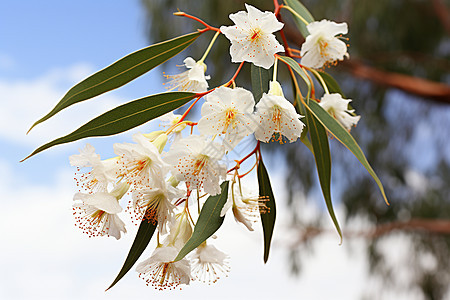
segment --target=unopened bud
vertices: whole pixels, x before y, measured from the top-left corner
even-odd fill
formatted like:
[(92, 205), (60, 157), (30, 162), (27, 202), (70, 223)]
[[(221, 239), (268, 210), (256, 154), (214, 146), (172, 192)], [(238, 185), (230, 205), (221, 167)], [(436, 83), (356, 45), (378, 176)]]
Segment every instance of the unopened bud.
[(154, 131), (150, 133), (146, 134), (142, 134), (151, 142), (155, 141), (155, 139), (157, 139), (160, 135), (164, 133), (165, 131), (160, 130), (158, 131)]
[(152, 142), (156, 147), (161, 154), (168, 140), (168, 138), (167, 134), (163, 133), (164, 134), (161, 134)]
[(284, 95), (281, 86), (278, 81), (270, 81), (270, 85), (269, 94), (272, 95), (276, 96), (280, 96), (284, 98)]

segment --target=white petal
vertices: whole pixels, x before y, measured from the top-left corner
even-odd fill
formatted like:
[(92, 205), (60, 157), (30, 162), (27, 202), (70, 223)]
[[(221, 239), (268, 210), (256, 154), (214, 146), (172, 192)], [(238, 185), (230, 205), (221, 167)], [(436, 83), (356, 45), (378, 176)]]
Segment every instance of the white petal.
[(76, 193), (73, 200), (81, 200), (85, 203), (93, 206), (100, 210), (102, 210), (110, 214), (116, 214), (122, 211), (122, 207), (119, 204), (117, 199), (113, 195), (112, 197), (109, 193), (99, 192), (94, 194), (90, 194)]

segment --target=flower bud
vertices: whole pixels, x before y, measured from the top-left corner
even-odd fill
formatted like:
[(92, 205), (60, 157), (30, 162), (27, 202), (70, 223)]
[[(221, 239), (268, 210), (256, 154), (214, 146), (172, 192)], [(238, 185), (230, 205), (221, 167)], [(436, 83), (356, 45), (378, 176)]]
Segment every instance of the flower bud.
[(280, 96), (284, 98), (284, 95), (281, 86), (278, 81), (270, 81), (270, 88), (268, 93), (269, 95)]
[(147, 134), (142, 134), (151, 142), (152, 142), (156, 139), (162, 134), (166, 131), (158, 130), (160, 131), (154, 131)]
[(161, 134), (152, 142), (156, 147), (159, 151), (159, 153), (163, 153), (162, 152), (168, 140), (168, 138), (167, 134), (163, 133), (164, 134)]

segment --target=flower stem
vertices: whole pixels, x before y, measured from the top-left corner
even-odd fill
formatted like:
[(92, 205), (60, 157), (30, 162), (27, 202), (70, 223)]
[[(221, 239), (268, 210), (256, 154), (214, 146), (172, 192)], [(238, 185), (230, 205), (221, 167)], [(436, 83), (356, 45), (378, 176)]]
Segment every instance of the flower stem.
[(220, 32), (220, 29), (209, 25), (205, 22), (197, 17), (190, 15), (180, 11), (173, 13), (174, 15), (179, 16), (183, 16), (194, 20), (199, 22), (207, 28), (204, 29), (199, 31), (203, 32), (206, 31), (211, 30), (215, 31)]
[(237, 70), (233, 76), (228, 82), (223, 85), (224, 86), (226, 87), (230, 85), (231, 84), (233, 84), (236, 78), (245, 62), (244, 60), (239, 66)]
[(277, 78), (277, 72), (278, 60), (278, 56), (275, 56), (275, 58), (273, 70), (273, 82), (275, 82)]
[(247, 159), (253, 155), (253, 154), (257, 153), (258, 150), (259, 152), (260, 145), (260, 141), (257, 141), (257, 144), (255, 148), (247, 155), (242, 159), (238, 161), (236, 161), (236, 166), (227, 171), (227, 173), (229, 173), (234, 170), (239, 169), (240, 165), (241, 164)]
[(326, 94), (329, 94), (329, 91), (327, 86), (322, 76), (317, 71), (313, 69), (309, 69), (319, 80), (322, 86), (323, 87)]
[(282, 5), (279, 7), (284, 8), (288, 10), (295, 16), (301, 20), (305, 25), (307, 25), (310, 23), (307, 21), (301, 16), (293, 9), (290, 6)]
[(201, 59), (196, 63), (203, 63), (210, 51), (215, 41), (220, 33), (220, 31), (217, 31), (214, 36), (205, 52)]

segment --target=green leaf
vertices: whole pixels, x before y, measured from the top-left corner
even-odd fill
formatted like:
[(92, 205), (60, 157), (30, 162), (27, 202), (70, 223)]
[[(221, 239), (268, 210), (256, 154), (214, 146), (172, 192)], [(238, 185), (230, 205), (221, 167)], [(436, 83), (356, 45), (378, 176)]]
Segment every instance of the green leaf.
[(142, 220), (134, 241), (122, 268), (117, 276), (112, 283), (106, 290), (108, 290), (114, 286), (133, 266), (146, 248), (150, 241), (157, 227), (157, 223), (154, 224), (145, 218), (144, 220)]
[[(284, 0), (285, 4), (290, 7), (302, 17), (309, 23), (314, 22), (314, 19), (310, 12), (307, 9), (300, 1), (296, 0)], [(309, 35), (309, 31), (307, 30), (306, 25), (303, 21), (294, 15), (293, 15), (296, 24), (301, 33), (305, 38)]]
[[(329, 74), (325, 72), (321, 71), (317, 71), (317, 73), (319, 73), (322, 78), (327, 86), (329, 93), (337, 93), (341, 94), (344, 99), (345, 97), (339, 85), (335, 79)], [(314, 74), (317, 78), (317, 75), (314, 71)]]
[(298, 74), (299, 74), (307, 86), (308, 88), (308, 92), (306, 98), (307, 100), (307, 102), (310, 97), (311, 92), (312, 88), (311, 83), (309, 79), (305, 70), (300, 67), (298, 62), (297, 62), (293, 59), (289, 57), (283, 56), (279, 56), (279, 60), (280, 60), (287, 64)]
[(208, 197), (203, 206), (191, 237), (180, 251), (174, 261), (178, 261), (184, 258), (189, 253), (196, 248), (219, 229), (224, 220), (225, 216), (221, 217), (221, 211), (228, 198), (228, 190), (229, 182), (227, 180), (221, 184), (221, 193), (218, 195)]
[(253, 64), (251, 64), (251, 75), (252, 91), (255, 101), (255, 103), (258, 103), (264, 93), (268, 93), (269, 88), (269, 84), (271, 69), (267, 69), (260, 67), (258, 67)]
[(84, 138), (98, 136), (107, 136), (120, 133), (136, 127), (173, 110), (183, 105), (196, 97), (196, 93), (182, 92), (168, 92), (154, 95), (135, 100), (117, 107), (95, 118), (73, 132), (65, 136), (52, 141), (40, 147), (22, 161), (40, 152), (56, 145), (75, 141)]
[(328, 137), (326, 130), (321, 123), (317, 120), (315, 116), (308, 112), (306, 112), (308, 126), (310, 134), (312, 146), (321, 187), (328, 211), (330, 215), (342, 242), (342, 233), (333, 208), (330, 189), (331, 181), (331, 160)]
[(200, 36), (201, 32), (195, 32), (149, 46), (128, 55), (122, 58), (116, 62), (85, 79), (70, 89), (55, 107), (46, 115), (34, 123), (29, 131), (38, 124), (48, 119), (65, 108), (74, 104), (94, 97), (109, 91), (120, 87), (142, 75), (157, 66), (168, 60), (183, 50), (196, 40)]
[(265, 166), (261, 158), (258, 163), (257, 169), (257, 173), (259, 188), (259, 195), (260, 199), (265, 201), (265, 204), (267, 208), (266, 211), (260, 210), (260, 214), (263, 228), (264, 244), (264, 263), (266, 263), (268, 259), (272, 237), (275, 223), (276, 215), (276, 209), (275, 200), (271, 186), (270, 180)]
[(315, 101), (310, 101), (307, 103), (307, 107), (312, 113), (329, 132), (338, 140), (351, 151), (366, 169), (376, 182), (385, 201), (389, 205), (383, 186), (381, 182), (370, 165), (361, 149), (357, 143), (348, 131), (334, 118), (327, 112)]

